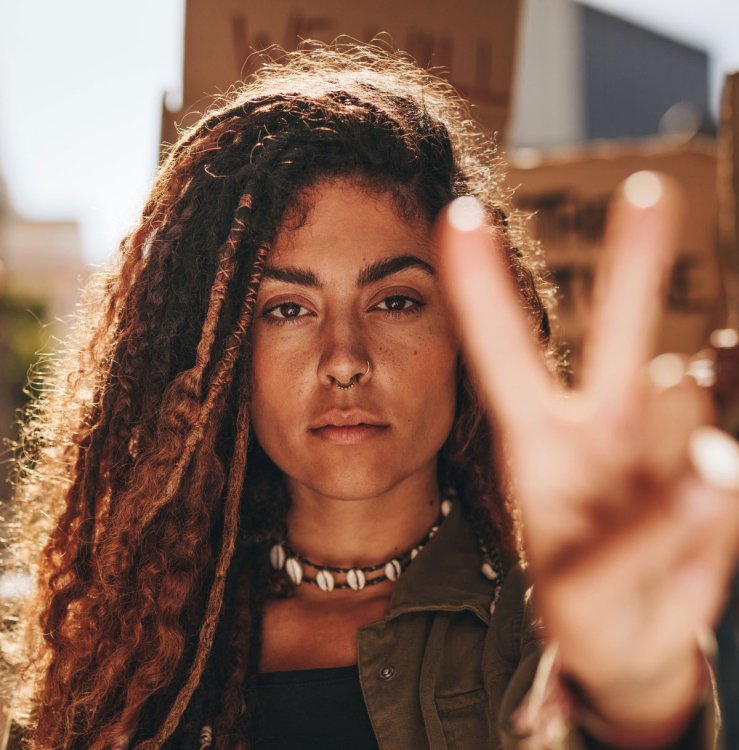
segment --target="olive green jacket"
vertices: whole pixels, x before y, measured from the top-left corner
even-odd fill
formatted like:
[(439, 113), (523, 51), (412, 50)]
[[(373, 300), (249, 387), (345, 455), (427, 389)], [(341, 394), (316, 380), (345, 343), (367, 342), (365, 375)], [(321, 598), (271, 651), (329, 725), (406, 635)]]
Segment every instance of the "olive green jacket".
[[(492, 615), (490, 611), (495, 585), (481, 574), (481, 552), (474, 532), (456, 506), (433, 539), (400, 578), (384, 620), (361, 628), (358, 633), (358, 658), (361, 684), (369, 715), (381, 750), (472, 750), (491, 749), (520, 750), (543, 747), (514, 732), (512, 715), (530, 690), (540, 661), (541, 632), (532, 613), (524, 575), (519, 567), (509, 572)], [(714, 706), (707, 706), (695, 719), (677, 747), (704, 750), (717, 748), (716, 732), (718, 723)], [(564, 750), (607, 747), (588, 738), (585, 732), (571, 726), (566, 738), (549, 746)]]

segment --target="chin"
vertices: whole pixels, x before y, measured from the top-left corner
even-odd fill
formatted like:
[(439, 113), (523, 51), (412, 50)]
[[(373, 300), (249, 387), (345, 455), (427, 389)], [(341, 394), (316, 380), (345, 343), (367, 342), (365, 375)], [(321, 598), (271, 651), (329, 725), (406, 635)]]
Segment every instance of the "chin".
[(335, 464), (325, 467), (323, 471), (311, 471), (310, 475), (300, 477), (294, 475), (291, 480), (308, 487), (316, 493), (323, 496), (345, 501), (360, 501), (376, 497), (388, 491), (404, 478), (400, 472), (393, 472), (387, 464), (379, 465), (366, 465), (361, 462), (354, 461), (343, 469)]
[(314, 482), (306, 482), (315, 492), (326, 497), (349, 502), (363, 501), (380, 495), (387, 491), (393, 486), (393, 482), (373, 480), (369, 478), (363, 482), (355, 475), (347, 478), (337, 477), (322, 477)]
[(304, 487), (319, 496), (347, 501), (359, 501), (375, 498), (392, 490), (408, 480), (412, 481), (430, 477), (436, 478), (436, 459), (444, 439), (440, 434), (437, 440), (430, 440), (423, 446), (399, 443), (383, 446), (366, 443), (355, 446), (338, 446), (322, 443), (306, 445), (292, 445), (292, 450), (286, 450), (281, 445), (273, 460), (294, 488)]

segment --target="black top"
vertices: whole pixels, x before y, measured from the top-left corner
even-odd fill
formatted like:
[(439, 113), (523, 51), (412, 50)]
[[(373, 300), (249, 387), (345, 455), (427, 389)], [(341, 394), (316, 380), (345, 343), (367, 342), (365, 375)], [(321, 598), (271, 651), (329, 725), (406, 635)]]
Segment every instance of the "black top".
[(357, 665), (345, 667), (264, 673), (257, 676), (257, 695), (254, 717), (252, 739), (254, 750), (379, 750), (361, 691)]

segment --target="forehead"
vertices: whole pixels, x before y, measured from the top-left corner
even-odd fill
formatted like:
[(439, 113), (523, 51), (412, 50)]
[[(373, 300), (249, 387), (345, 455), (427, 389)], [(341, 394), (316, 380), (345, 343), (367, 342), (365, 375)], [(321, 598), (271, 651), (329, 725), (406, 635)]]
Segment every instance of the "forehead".
[(278, 232), (270, 256), (270, 266), (295, 265), (310, 265), (324, 268), (357, 267), (382, 257), (411, 253), (431, 262), (431, 230), (423, 217), (413, 218), (402, 214), (396, 198), (391, 192), (374, 189), (348, 179), (339, 179), (320, 183), (306, 190), (301, 196), (296, 209), (288, 213), (282, 229)]

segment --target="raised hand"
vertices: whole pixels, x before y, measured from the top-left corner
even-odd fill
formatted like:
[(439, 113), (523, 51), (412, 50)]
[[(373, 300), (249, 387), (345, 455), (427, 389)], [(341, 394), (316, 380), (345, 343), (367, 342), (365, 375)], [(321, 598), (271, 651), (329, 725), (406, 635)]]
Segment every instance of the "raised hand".
[(693, 712), (704, 673), (695, 635), (711, 626), (719, 615), (739, 550), (739, 449), (732, 439), (709, 425), (712, 416), (708, 394), (683, 373), (679, 357), (663, 357), (650, 361), (664, 283), (673, 259), (681, 202), (678, 187), (652, 173), (637, 173), (623, 185), (611, 211), (595, 291), (594, 311), (584, 350), (582, 374), (577, 387), (569, 391), (551, 378), (507, 267), (500, 237), (485, 224), (482, 208), (470, 197), (453, 202), (440, 220), (437, 233), (439, 261), (449, 299), (458, 319), (464, 346), (505, 447), (499, 459), (508, 466), (521, 513), (535, 599), (549, 638), (557, 642), (563, 668), (579, 685), (602, 718), (628, 746), (648, 746), (672, 738)]

